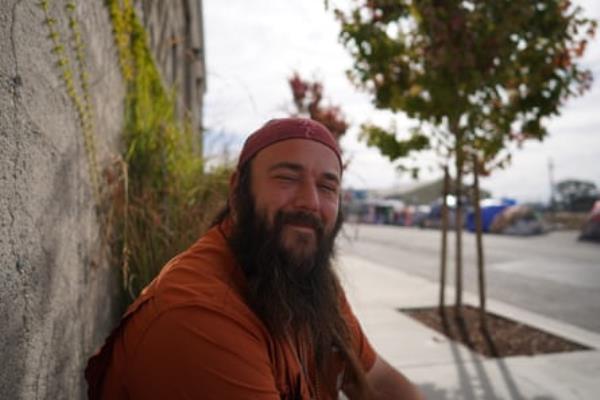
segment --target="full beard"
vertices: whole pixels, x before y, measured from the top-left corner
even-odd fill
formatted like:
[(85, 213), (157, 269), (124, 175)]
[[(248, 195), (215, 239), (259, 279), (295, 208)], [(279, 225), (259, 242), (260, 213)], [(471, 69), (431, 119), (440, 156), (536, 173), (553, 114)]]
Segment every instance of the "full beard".
[[(283, 340), (292, 332), (301, 332), (306, 333), (315, 353), (318, 369), (324, 369), (324, 364), (330, 353), (332, 345), (344, 345), (347, 338), (347, 327), (340, 311), (340, 286), (332, 264), (334, 253), (334, 243), (341, 221), (337, 222), (332, 232), (325, 232), (321, 223), (313, 215), (302, 212), (278, 212), (271, 224), (263, 213), (256, 212), (253, 202), (245, 202), (241, 207), (237, 207), (236, 219), (229, 241), (233, 251), (245, 274), (247, 283), (245, 296), (250, 306), (274, 337)], [(289, 224), (298, 223), (310, 226), (314, 231), (314, 237), (309, 238), (295, 232), (289, 232)], [(297, 240), (297, 245), (303, 249), (290, 248), (289, 240), (284, 243), (284, 237), (287, 233), (287, 239)]]

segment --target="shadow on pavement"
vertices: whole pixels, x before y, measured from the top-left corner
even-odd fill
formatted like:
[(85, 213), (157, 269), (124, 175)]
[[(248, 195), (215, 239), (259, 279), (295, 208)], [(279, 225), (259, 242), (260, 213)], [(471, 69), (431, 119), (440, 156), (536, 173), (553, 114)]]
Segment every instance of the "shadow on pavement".
[(542, 396), (526, 397), (522, 395), (515, 380), (503, 359), (495, 359), (494, 361), (498, 367), (503, 380), (495, 384), (504, 383), (509, 395), (508, 397), (498, 394), (494, 390), (494, 386), (480, 359), (474, 353), (470, 352), (471, 356), (466, 362), (473, 365), (476, 371), (477, 378), (470, 376), (465, 366), (465, 360), (461, 354), (458, 346), (455, 342), (451, 342), (450, 345), (458, 375), (458, 379), (459, 385), (458, 389), (449, 389), (434, 383), (424, 383), (418, 385), (425, 399), (430, 400), (498, 400), (502, 399), (513, 400), (559, 400), (552, 396)]

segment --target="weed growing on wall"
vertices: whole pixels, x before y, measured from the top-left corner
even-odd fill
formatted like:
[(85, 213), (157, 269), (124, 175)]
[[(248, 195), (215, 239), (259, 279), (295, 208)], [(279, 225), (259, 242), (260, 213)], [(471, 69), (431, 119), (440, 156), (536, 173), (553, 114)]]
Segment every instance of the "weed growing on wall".
[(206, 228), (214, 213), (225, 201), (230, 168), (224, 166), (205, 174), (202, 157), (194, 151), (193, 141), (198, 139), (188, 121), (177, 119), (175, 93), (165, 89), (147, 44), (145, 31), (136, 17), (131, 0), (107, 0), (106, 4), (110, 13), (121, 72), (127, 88), (124, 104), (123, 154), (115, 157), (115, 162), (100, 173), (96, 152), (94, 118), (91, 100), (85, 50), (76, 13), (76, 3), (71, 1), (64, 4), (68, 23), (62, 24), (51, 12), (51, 0), (42, 0), (38, 3), (42, 10), (61, 80), (77, 115), (82, 133), (91, 185), (100, 222), (102, 243), (109, 243), (114, 263), (121, 266), (125, 303), (129, 302), (150, 282), (169, 259), (193, 243)]
[[(83, 138), (90, 181), (96, 206), (99, 207), (101, 202), (101, 185), (99, 177), (99, 169), (96, 150), (93, 116), (89, 91), (88, 74), (86, 68), (85, 53), (78, 22), (75, 13), (77, 5), (73, 2), (68, 2), (65, 6), (68, 17), (68, 31), (62, 36), (58, 26), (58, 20), (51, 15), (50, 8), (50, 0), (42, 0), (39, 4), (44, 14), (44, 22), (48, 31), (48, 37), (51, 41), (53, 46), (52, 51), (56, 58), (56, 62), (60, 72), (60, 77), (65, 87), (68, 96), (76, 111)], [(74, 59), (69, 55), (74, 53)]]
[(230, 169), (226, 167), (204, 174), (202, 158), (194, 152), (193, 140), (197, 140), (194, 131), (187, 121), (177, 120), (174, 93), (166, 90), (148, 47), (145, 31), (135, 15), (131, 0), (108, 0), (107, 4), (113, 25), (114, 34), (122, 75), (127, 85), (127, 92), (125, 102), (124, 153), (120, 168), (107, 170), (106, 177), (116, 190), (112, 191), (113, 214), (112, 219), (116, 221), (114, 233), (114, 249), (123, 249), (120, 253), (124, 286), (132, 298), (152, 279), (169, 259), (195, 241), (207, 226), (217, 208), (224, 202)]

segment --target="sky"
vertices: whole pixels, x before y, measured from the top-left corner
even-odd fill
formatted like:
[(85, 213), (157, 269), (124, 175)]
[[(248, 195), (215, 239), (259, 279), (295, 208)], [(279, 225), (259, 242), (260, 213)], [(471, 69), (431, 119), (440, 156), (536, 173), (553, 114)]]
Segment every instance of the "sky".
[[(417, 124), (403, 115), (377, 110), (371, 104), (370, 95), (355, 88), (345, 76), (353, 60), (338, 40), (339, 26), (331, 10), (327, 11), (322, 0), (227, 0), (203, 0), (207, 75), (207, 89), (204, 106), (205, 154), (216, 161), (224, 153), (229, 160), (235, 159), (246, 137), (269, 119), (288, 115), (293, 110), (291, 94), (287, 80), (295, 71), (305, 78), (323, 81), (325, 102), (340, 106), (351, 126), (341, 142), (342, 148), (351, 161), (344, 175), (344, 187), (359, 189), (380, 189), (401, 188), (415, 183), (410, 177), (397, 172), (395, 166), (373, 149), (358, 140), (358, 126), (368, 121), (387, 126), (394, 119), (401, 132)], [(591, 90), (582, 97), (569, 99), (558, 117), (554, 117), (546, 123), (550, 135), (542, 142), (528, 142), (514, 152), (511, 165), (483, 179), (481, 185), (496, 197), (509, 197), (524, 201), (548, 201), (550, 193), (549, 162), (553, 165), (554, 181), (570, 178), (590, 180), (600, 187), (600, 51), (600, 39), (598, 35), (588, 46), (585, 57), (580, 61), (583, 66), (592, 70), (596, 78)], [(582, 6), (586, 16), (600, 20), (600, 3), (596, 0), (576, 0), (575, 4)], [(436, 168), (425, 168), (419, 178), (426, 182), (437, 178), (441, 175)], [(434, 166), (433, 155), (418, 155), (418, 163), (424, 166)], [(329, 0), (332, 5), (348, 2)]]

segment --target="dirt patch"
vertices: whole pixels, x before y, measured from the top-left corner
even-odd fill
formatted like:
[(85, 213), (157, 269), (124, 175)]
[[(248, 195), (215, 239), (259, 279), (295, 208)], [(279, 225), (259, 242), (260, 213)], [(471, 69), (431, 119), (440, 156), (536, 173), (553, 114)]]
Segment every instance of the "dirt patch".
[(584, 350), (589, 350), (590, 348), (565, 339), (519, 322), (488, 312), (487, 316), (488, 334), (485, 333), (481, 327), (478, 309), (470, 306), (462, 306), (462, 318), (457, 318), (453, 307), (446, 307), (443, 314), (437, 307), (425, 308), (399, 309), (399, 310), (431, 328), (483, 355), (489, 357), (499, 358), (522, 355), (531, 355)]

